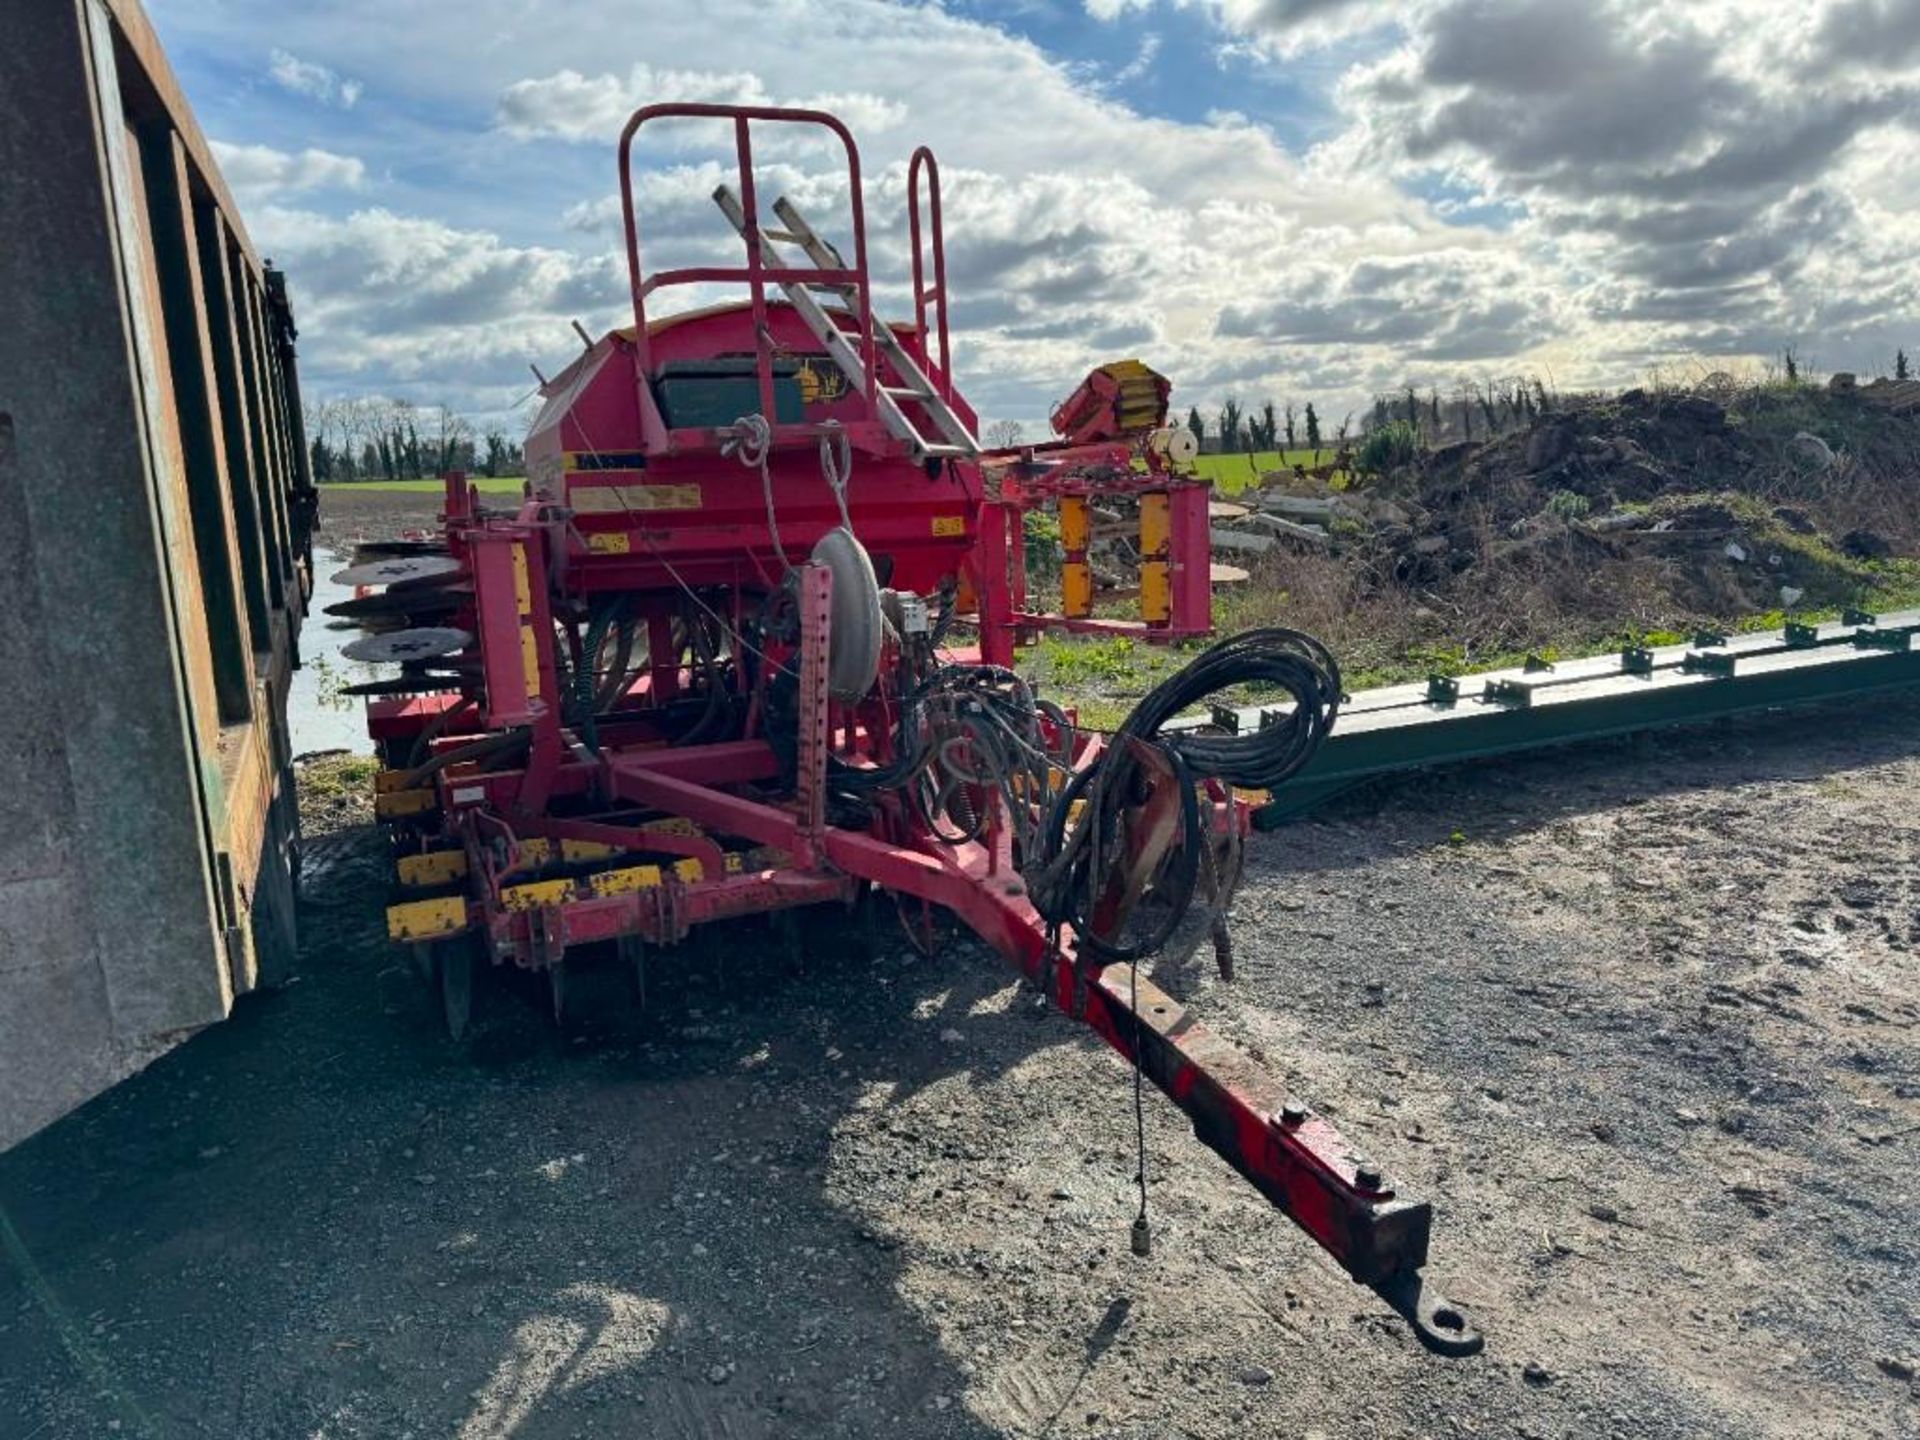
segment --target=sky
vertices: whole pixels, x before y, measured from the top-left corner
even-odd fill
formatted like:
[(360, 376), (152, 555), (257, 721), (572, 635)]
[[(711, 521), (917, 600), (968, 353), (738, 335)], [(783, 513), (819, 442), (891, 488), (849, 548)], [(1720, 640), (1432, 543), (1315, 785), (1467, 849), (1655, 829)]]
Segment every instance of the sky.
[[(1136, 355), (1173, 379), (1175, 406), (1313, 401), (1330, 430), (1377, 394), (1538, 375), (1560, 390), (1762, 368), (1791, 346), (1809, 369), (1884, 373), (1920, 333), (1920, 0), (731, 0), (331, 0), (147, 0), (151, 15), (260, 249), (289, 273), (308, 403), (361, 394), (395, 395), (511, 429), (526, 412), (535, 364), (550, 374), (578, 352), (570, 320), (595, 333), (633, 318), (620, 232), (616, 138), (634, 106), (672, 99), (808, 105), (838, 113), (858, 139), (876, 300), (894, 315), (908, 309), (905, 172), (915, 146), (930, 144), (941, 161), (957, 379), (984, 420), (1018, 419), (1033, 436), (1091, 365)], [(740, 249), (708, 195), (734, 168), (726, 127), (686, 123), (646, 128), (633, 159), (645, 266), (732, 261)], [(762, 194), (787, 193), (829, 238), (849, 238), (845, 161), (818, 137), (770, 126), (754, 135)], [(665, 309), (715, 297), (665, 291)]]

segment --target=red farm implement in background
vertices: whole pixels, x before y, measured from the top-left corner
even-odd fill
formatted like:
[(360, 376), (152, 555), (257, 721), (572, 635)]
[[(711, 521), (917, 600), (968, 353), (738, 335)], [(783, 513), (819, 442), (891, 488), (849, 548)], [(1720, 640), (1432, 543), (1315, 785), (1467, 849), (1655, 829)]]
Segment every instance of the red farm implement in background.
[[(569, 968), (593, 946), (636, 967), (716, 920), (892, 904), (923, 942), (934, 911), (951, 912), (1187, 1112), (1199, 1136), (1444, 1352), (1478, 1348), (1464, 1316), (1422, 1286), (1431, 1214), (1283, 1087), (1194, 1021), (1138, 968), (1195, 911), (1228, 969), (1225, 918), (1253, 796), (1281, 787), (1313, 754), (1339, 707), (1338, 669), (1318, 643), (1288, 631), (1254, 631), (1208, 648), (1105, 735), (1036, 695), (1011, 667), (1016, 645), (1044, 628), (1107, 630), (1164, 640), (1210, 633), (1206, 483), (1191, 475), (1192, 437), (1165, 425), (1168, 384), (1137, 361), (1098, 369), (1055, 414), (1055, 441), (989, 452), (952, 377), (938, 172), (925, 149), (911, 161), (914, 323), (885, 322), (873, 308), (857, 146), (840, 121), (815, 111), (656, 104), (634, 114), (620, 138), (620, 168), (634, 324), (602, 336), (543, 389), (523, 503), (496, 511), (458, 475), (448, 477), (442, 537), (366, 547), (343, 582), (382, 587), (335, 608), (372, 630), (348, 654), (400, 664), (397, 675), (361, 686), (384, 760), (375, 807), (394, 835), (400, 896), (388, 911), (390, 933), (430, 961), (453, 1032), (464, 1029), (476, 969), (509, 965), (543, 973), (562, 1007)], [(643, 126), (688, 118), (732, 127), (738, 178), (713, 196), (744, 249), (741, 263), (645, 272), (630, 155)], [(853, 253), (843, 257), (790, 203), (755, 188), (754, 138), (804, 128), (844, 154)], [(1112, 501), (1138, 506), (1140, 618), (1097, 618), (1085, 559), (1088, 508)], [(1044, 505), (1058, 509), (1067, 565), (1059, 613), (1027, 606), (1024, 514)], [(1254, 683), (1291, 697), (1261, 728), (1230, 735), (1178, 718), (1226, 690)], [(659, 292), (684, 286), (744, 288), (744, 301), (654, 314)], [(1135, 1247), (1148, 1245), (1144, 1183)]]

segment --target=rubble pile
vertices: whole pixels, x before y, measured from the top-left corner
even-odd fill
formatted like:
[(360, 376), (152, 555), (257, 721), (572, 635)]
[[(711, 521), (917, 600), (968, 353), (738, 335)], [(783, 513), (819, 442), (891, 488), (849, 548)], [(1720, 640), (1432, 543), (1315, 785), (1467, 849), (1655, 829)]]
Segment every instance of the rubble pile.
[(1281, 470), (1238, 497), (1212, 524), (1216, 554), (1253, 566), (1306, 552), (1349, 558), (1386, 582), (1438, 593), (1503, 572), (1645, 563), (1681, 610), (1846, 603), (1868, 579), (1864, 562), (1920, 553), (1920, 386), (1838, 377), (1826, 391), (1722, 388), (1714, 393), (1633, 391), (1569, 402), (1494, 440), (1458, 442), (1421, 453), (1408, 466), (1337, 489)]

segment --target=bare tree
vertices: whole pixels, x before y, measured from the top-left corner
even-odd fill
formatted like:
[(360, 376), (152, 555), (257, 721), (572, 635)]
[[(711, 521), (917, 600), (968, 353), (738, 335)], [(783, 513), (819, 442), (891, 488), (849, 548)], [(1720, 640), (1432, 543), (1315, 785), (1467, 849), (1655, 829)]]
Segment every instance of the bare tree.
[(430, 458), (435, 476), (452, 470), (472, 468), (474, 451), (472, 425), (444, 404), (437, 407)]
[(988, 427), (985, 437), (989, 448), (1000, 449), (1009, 448), (1019, 445), (1023, 438), (1023, 426), (1018, 420), (1003, 419), (994, 422)]
[(1236, 397), (1229, 395), (1223, 399), (1217, 429), (1220, 453), (1232, 453), (1238, 450), (1243, 443), (1242, 408)]

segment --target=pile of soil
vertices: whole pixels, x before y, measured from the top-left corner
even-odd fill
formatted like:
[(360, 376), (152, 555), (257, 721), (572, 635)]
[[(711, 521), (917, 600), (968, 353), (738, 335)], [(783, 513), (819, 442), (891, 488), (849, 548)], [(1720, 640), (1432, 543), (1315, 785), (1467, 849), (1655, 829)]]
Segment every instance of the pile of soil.
[[(1633, 629), (1730, 622), (1749, 615), (1863, 605), (1911, 586), (1920, 545), (1920, 416), (1891, 410), (1850, 389), (1722, 387), (1713, 393), (1637, 391), (1567, 398), (1512, 432), (1422, 452), (1411, 463), (1342, 492), (1322, 491), (1333, 507), (1326, 544), (1296, 546), (1267, 564), (1276, 577), (1293, 577), (1310, 549), (1344, 567), (1351, 581), (1345, 603), (1375, 613), (1368, 627), (1377, 632), (1412, 601), (1434, 618), (1433, 630), (1477, 648), (1550, 643)], [(1250, 497), (1255, 504), (1300, 506), (1300, 481), (1289, 473)]]

